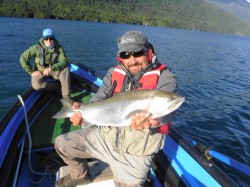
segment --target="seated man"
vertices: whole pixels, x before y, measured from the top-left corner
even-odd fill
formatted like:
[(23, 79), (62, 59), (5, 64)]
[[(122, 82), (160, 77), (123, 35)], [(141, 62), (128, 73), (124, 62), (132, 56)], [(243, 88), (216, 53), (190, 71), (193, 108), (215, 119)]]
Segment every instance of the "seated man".
[[(70, 74), (69, 70), (67, 66), (67, 58), (65, 52), (63, 48), (56, 39), (53, 30), (49, 28), (43, 30), (43, 36), (38, 43), (30, 47), (25, 51), (21, 54), (20, 61), (21, 65), (26, 72), (31, 76), (31, 84), (33, 89), (43, 91), (51, 91), (60, 92), (60, 89), (64, 100), (68, 102), (73, 103), (69, 96), (71, 91), (70, 78)], [(35, 60), (33, 66), (29, 63), (32, 58)], [(47, 80), (52, 78), (60, 81), (60, 84), (56, 81)]]
[[(63, 187), (75, 186), (78, 184), (86, 184), (91, 182), (91, 178), (88, 165), (84, 157), (87, 153), (98, 159), (108, 163), (113, 173), (115, 184), (118, 187), (140, 187), (144, 186), (145, 180), (149, 171), (153, 155), (163, 148), (165, 140), (165, 135), (168, 131), (169, 124), (173, 116), (173, 112), (161, 119), (148, 119), (146, 115), (141, 113), (136, 113), (132, 118), (131, 126), (119, 127), (112, 126), (100, 127), (93, 127), (70, 132), (57, 137), (55, 141), (55, 149), (64, 162), (69, 165), (70, 174), (63, 177), (56, 182), (55, 186), (65, 186)], [(103, 84), (97, 92), (90, 102), (96, 102), (111, 97), (116, 93), (139, 89), (157, 89), (169, 92), (177, 92), (177, 82), (175, 76), (166, 65), (159, 63), (154, 53), (153, 46), (149, 43), (147, 38), (142, 32), (136, 31), (130, 31), (118, 38), (118, 49), (117, 60), (119, 61), (117, 66), (110, 69), (103, 80)], [(76, 112), (70, 119), (74, 125), (82, 123), (82, 117), (80, 112)], [(74, 102), (73, 107), (76, 108), (80, 105)], [(154, 126), (166, 127), (164, 128), (150, 128)]]

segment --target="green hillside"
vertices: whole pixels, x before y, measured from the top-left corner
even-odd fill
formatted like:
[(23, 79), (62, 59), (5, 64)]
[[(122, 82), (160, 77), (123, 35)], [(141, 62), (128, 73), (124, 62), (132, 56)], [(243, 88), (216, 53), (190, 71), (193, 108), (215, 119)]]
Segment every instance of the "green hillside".
[(207, 3), (202, 0), (120, 0), (41, 0), (37, 1), (31, 0), (0, 0), (0, 16), (22, 17), (37, 18), (62, 19), (75, 20), (92, 21), (103, 22), (122, 23), (146, 25), (158, 26), (206, 31), (245, 35), (250, 35), (250, 25), (236, 17), (225, 12), (214, 6)]

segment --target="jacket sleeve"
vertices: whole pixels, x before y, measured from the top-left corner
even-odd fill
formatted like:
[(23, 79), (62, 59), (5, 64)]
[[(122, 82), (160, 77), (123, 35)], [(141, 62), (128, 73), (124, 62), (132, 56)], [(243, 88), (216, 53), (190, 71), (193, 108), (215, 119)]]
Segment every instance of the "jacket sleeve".
[[(156, 89), (157, 89), (173, 93), (177, 93), (178, 91), (178, 84), (176, 79), (176, 75), (173, 73), (172, 73), (170, 69), (164, 69), (161, 74), (159, 78), (158, 83)], [(175, 114), (175, 111), (159, 119), (160, 124), (164, 124), (169, 123), (171, 122)]]
[(170, 69), (164, 69), (161, 74), (158, 81), (156, 89), (162, 90), (167, 92), (176, 93), (178, 92), (178, 84), (176, 79), (176, 75), (173, 73), (172, 73)]
[(58, 71), (63, 69), (67, 66), (68, 62), (65, 52), (63, 47), (59, 45), (59, 50), (58, 48), (59, 52), (58, 59), (57, 58), (57, 63), (54, 64), (51, 68), (52, 71)]
[(31, 63), (30, 65), (30, 60), (35, 57), (36, 53), (37, 45), (33, 45), (21, 54), (19, 61), (22, 67), (25, 71), (26, 72), (30, 75), (32, 74), (34, 70), (33, 69)]
[(90, 101), (90, 102), (94, 102), (102, 100), (107, 98), (111, 96), (109, 96), (109, 91), (110, 91), (112, 84), (111, 85), (112, 78), (111, 80), (113, 70), (114, 70), (113, 66), (112, 68), (110, 68), (108, 72), (103, 79), (103, 83), (101, 87), (99, 88), (97, 92), (94, 96)]

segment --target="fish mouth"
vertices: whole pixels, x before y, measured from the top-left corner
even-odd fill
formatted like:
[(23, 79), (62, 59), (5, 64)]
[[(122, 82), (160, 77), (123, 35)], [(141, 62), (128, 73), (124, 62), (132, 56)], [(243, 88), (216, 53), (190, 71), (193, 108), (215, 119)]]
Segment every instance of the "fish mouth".
[(181, 97), (175, 101), (171, 104), (169, 108), (171, 108), (171, 111), (173, 111), (179, 108), (185, 100), (185, 98), (183, 97)]
[(161, 109), (154, 113), (153, 117), (151, 118), (156, 118), (164, 116), (169, 114), (178, 109), (182, 104), (185, 100), (185, 98), (184, 97), (180, 97), (176, 99), (171, 101), (171, 103), (169, 103), (167, 107), (162, 107)]

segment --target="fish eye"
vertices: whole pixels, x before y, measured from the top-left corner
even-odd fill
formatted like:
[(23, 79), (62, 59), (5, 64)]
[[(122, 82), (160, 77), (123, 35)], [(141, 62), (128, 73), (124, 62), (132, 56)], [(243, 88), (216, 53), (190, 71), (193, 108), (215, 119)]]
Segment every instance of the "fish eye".
[(169, 101), (171, 101), (175, 98), (172, 96), (171, 96), (169, 97)]

